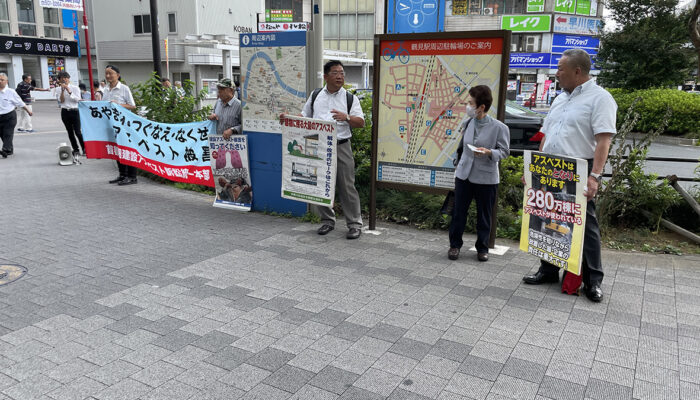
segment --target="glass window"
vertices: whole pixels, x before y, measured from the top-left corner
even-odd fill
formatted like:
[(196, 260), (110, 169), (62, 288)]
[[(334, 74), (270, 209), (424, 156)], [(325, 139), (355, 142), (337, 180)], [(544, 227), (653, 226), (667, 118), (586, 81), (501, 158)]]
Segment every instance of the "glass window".
[(469, 16), (470, 15), (480, 15), (482, 12), (482, 1), (480, 0), (469, 0), (467, 8)]
[(20, 22), (19, 27), (19, 35), (22, 36), (37, 36), (36, 33), (36, 26), (33, 24), (21, 24)]
[(46, 24), (57, 25), (59, 24), (59, 16), (58, 9), (54, 8), (43, 8), (44, 23)]
[(168, 13), (168, 32), (171, 33), (176, 33), (177, 31), (176, 21), (176, 17), (175, 13)]
[(356, 15), (353, 14), (349, 15), (340, 15), (340, 38), (356, 38), (357, 32), (356, 19)]
[(327, 12), (337, 12), (339, 8), (338, 5), (338, 0), (324, 0), (324, 13)]
[(10, 34), (10, 26), (8, 22), (0, 22), (0, 33), (5, 34)]
[(531, 53), (540, 52), (541, 48), (542, 34), (512, 34), (511, 45), (511, 52), (526, 52)]
[(44, 25), (44, 36), (48, 38), (61, 38), (59, 26)]
[(374, 12), (374, 0), (357, 0), (357, 8), (358, 12)]
[(356, 0), (340, 0), (340, 12), (356, 12)]
[(360, 39), (372, 38), (374, 33), (374, 14), (358, 14), (358, 32), (357, 37)]
[(33, 7), (33, 0), (17, 0), (17, 5), (18, 21), (23, 22), (35, 23), (35, 17)]
[(329, 15), (325, 14), (323, 22), (324, 32), (324, 38), (339, 38), (338, 19), (338, 15)]
[(134, 15), (134, 34), (146, 34), (151, 33), (151, 23), (149, 13), (144, 15)]
[(340, 43), (339, 50), (344, 51), (348, 51), (355, 52), (356, 50), (356, 41), (354, 40), (340, 40)]
[(9, 21), (9, 14), (8, 9), (7, 0), (0, 0), (0, 20), (5, 21)]
[(526, 0), (505, 0), (505, 8), (501, 14), (518, 14), (525, 13), (526, 9)]

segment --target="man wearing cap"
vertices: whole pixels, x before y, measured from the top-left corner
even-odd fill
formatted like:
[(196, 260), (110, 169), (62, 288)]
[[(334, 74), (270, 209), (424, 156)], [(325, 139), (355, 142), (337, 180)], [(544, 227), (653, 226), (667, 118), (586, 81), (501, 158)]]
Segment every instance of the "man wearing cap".
[(217, 83), (218, 97), (213, 113), (209, 115), (208, 119), (217, 121), (217, 135), (222, 135), (225, 139), (229, 139), (234, 134), (242, 134), (242, 120), (241, 116), (242, 110), (241, 102), (234, 97), (235, 85), (230, 79), (225, 78)]

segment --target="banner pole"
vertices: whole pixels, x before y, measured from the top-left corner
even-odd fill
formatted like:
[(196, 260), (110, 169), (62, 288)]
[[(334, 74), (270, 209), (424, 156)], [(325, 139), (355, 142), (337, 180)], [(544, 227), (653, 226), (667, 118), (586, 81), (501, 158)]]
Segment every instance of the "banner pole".
[(87, 12), (85, 0), (83, 0), (83, 26), (85, 39), (87, 60), (88, 67), (89, 83), (90, 90), (91, 94), (91, 100), (95, 101), (95, 94), (93, 82), (92, 64), (90, 46), (88, 25)]

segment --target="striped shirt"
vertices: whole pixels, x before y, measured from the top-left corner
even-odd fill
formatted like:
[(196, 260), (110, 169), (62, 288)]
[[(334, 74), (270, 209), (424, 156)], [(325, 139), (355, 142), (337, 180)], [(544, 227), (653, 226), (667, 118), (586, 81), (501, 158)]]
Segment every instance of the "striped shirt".
[(221, 99), (218, 98), (214, 109), (214, 114), (218, 117), (217, 128), (217, 135), (222, 135), (226, 129), (233, 128), (233, 134), (242, 134), (241, 117), (242, 109), (241, 102), (234, 97), (228, 103), (224, 103)]

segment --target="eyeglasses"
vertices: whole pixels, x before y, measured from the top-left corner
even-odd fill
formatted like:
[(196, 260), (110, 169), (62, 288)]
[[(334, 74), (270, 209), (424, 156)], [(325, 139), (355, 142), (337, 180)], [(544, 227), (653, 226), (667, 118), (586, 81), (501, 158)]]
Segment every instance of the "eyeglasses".
[(344, 71), (332, 71), (328, 73), (328, 75), (333, 76), (345, 76), (345, 75)]

